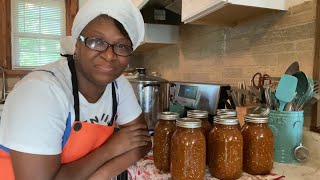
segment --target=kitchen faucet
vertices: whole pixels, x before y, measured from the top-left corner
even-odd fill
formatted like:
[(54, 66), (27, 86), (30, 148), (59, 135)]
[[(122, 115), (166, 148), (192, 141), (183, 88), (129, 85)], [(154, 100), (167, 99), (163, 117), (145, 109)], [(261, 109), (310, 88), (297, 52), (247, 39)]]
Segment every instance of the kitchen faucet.
[(1, 96), (0, 103), (4, 103), (5, 102), (6, 94), (5, 79), (5, 71), (3, 67), (0, 67), (0, 68), (2, 75), (2, 91)]

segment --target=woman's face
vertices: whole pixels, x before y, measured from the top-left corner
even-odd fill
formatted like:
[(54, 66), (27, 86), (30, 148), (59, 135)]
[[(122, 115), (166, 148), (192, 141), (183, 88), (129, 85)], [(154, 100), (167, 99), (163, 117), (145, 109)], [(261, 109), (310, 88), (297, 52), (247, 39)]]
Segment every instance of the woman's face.
[[(76, 69), (79, 82), (86, 81), (94, 85), (99, 86), (104, 86), (108, 84), (113, 81), (120, 76), (128, 65), (128, 57), (119, 56), (114, 53), (110, 45), (106, 50), (100, 52), (91, 49), (86, 46), (82, 41), (78, 40), (76, 45), (76, 49), (75, 56), (76, 54), (75, 63)], [(111, 44), (120, 44), (127, 45), (131, 47), (131, 41), (123, 35), (115, 25), (114, 20), (108, 17), (104, 16), (99, 16), (91, 21), (83, 30), (81, 34), (82, 36), (91, 38), (93, 37), (101, 39)]]

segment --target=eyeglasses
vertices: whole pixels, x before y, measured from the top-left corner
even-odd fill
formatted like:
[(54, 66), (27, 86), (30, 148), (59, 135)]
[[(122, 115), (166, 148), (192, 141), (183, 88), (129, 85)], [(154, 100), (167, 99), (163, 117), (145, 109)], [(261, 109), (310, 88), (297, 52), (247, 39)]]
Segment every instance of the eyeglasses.
[(93, 50), (102, 52), (110, 47), (112, 47), (113, 52), (117, 55), (121, 56), (126, 57), (131, 55), (133, 51), (132, 47), (124, 44), (110, 44), (103, 40), (98, 38), (92, 37), (85, 37), (81, 35), (80, 34), (79, 38), (87, 47)]

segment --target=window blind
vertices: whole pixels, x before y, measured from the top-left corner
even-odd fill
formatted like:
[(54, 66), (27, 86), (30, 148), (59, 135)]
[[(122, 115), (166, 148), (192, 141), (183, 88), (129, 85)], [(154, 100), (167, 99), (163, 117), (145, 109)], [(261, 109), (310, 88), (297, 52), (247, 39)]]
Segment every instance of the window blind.
[(12, 69), (30, 69), (58, 60), (60, 57), (60, 38), (66, 35), (65, 6), (65, 0), (11, 0), (12, 33)]

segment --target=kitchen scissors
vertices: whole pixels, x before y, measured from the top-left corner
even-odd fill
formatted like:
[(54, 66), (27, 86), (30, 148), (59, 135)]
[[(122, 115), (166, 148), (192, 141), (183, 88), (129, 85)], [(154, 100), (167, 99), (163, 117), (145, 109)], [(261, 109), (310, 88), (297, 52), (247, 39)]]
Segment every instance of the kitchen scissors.
[(259, 72), (257, 72), (252, 78), (252, 83), (254, 87), (260, 90), (261, 88), (262, 90), (265, 84), (265, 81), (268, 81), (268, 84), (271, 84), (271, 80), (267, 78), (270, 78), (270, 75), (266, 74), (263, 74)]

